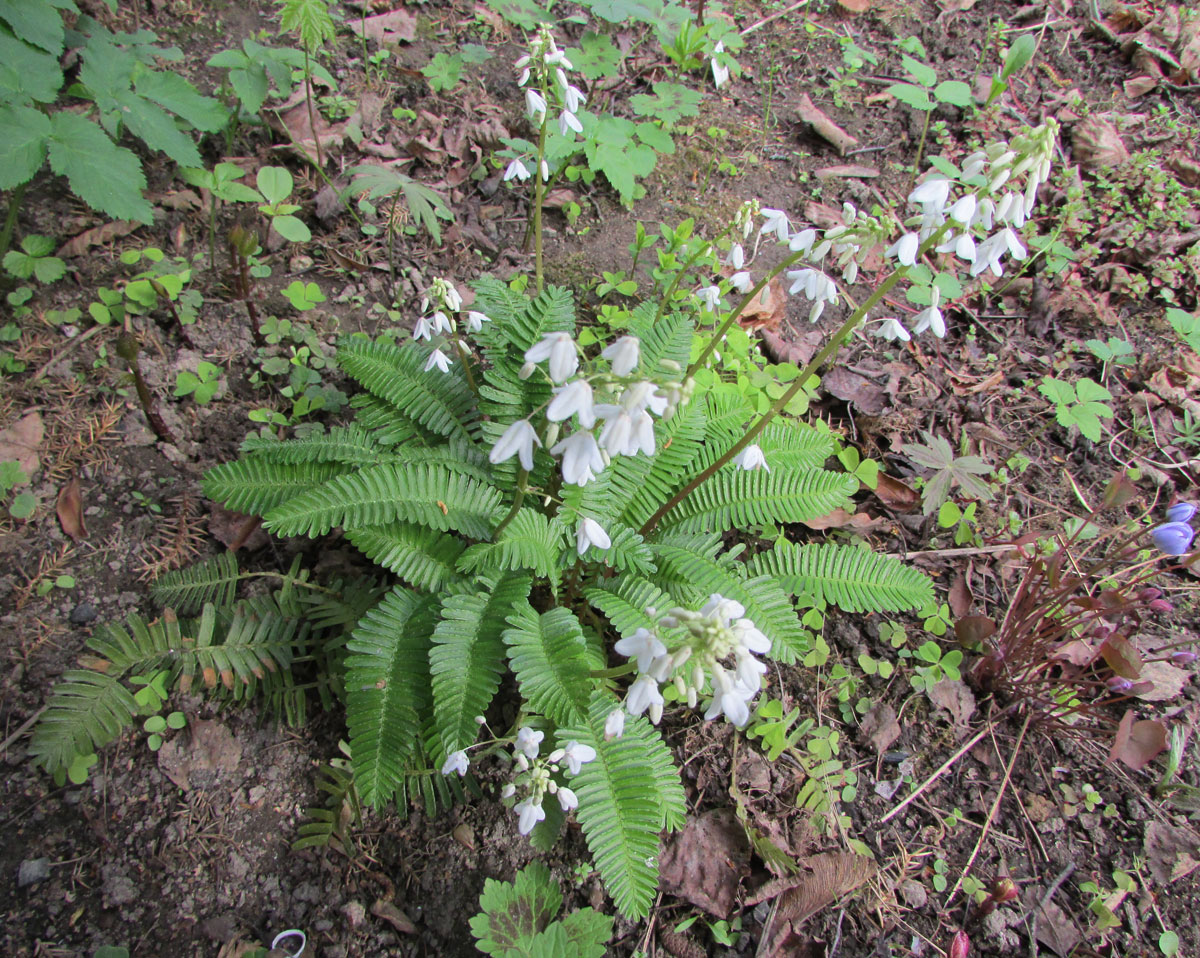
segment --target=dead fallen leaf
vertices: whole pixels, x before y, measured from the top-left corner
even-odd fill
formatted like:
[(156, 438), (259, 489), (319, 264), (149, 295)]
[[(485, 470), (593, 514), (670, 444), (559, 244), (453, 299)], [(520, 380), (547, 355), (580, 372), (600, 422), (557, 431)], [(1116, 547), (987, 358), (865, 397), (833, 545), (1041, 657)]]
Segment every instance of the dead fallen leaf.
[(871, 707), (860, 722), (860, 732), (875, 750), (877, 754), (885, 751), (900, 737), (901, 729), (897, 721), (897, 713), (891, 705), (880, 703)]
[(906, 484), (880, 471), (877, 480), (876, 487), (873, 491), (876, 497), (886, 506), (898, 512), (911, 512), (921, 501), (921, 496)]
[(802, 521), (804, 525), (815, 530), (823, 530), (833, 528), (844, 528), (849, 527), (862, 532), (870, 531), (886, 524), (886, 520), (880, 517), (871, 517), (864, 512), (850, 513), (843, 509), (839, 508), (823, 516)]
[(823, 181), (834, 178), (877, 178), (880, 174), (879, 170), (873, 167), (854, 164), (845, 164), (826, 167), (815, 170), (814, 174), (819, 180)]
[(1146, 823), (1144, 838), (1144, 854), (1148, 870), (1159, 886), (1164, 886), (1185, 876), (1200, 866), (1196, 857), (1200, 852), (1200, 840), (1193, 829), (1182, 826), (1175, 826), (1152, 820)]
[(960, 573), (955, 578), (951, 585), (948, 598), (951, 609), (956, 618), (962, 619), (969, 612), (974, 598), (965, 576)]
[(25, 415), (13, 425), (0, 432), (0, 462), (15, 460), (22, 471), (30, 480), (40, 467), (39, 449), (43, 439), (44, 429), (40, 414), (35, 411)]
[(71, 258), (81, 255), (93, 246), (106, 244), (115, 239), (128, 235), (144, 224), (136, 221), (113, 221), (85, 231), (67, 242), (58, 250), (56, 255), (62, 258)]
[(886, 390), (865, 377), (839, 365), (830, 370), (822, 379), (822, 385), (830, 394), (851, 404), (864, 414), (875, 416), (881, 414), (886, 407), (888, 398)]
[(841, 128), (815, 106), (807, 94), (802, 94), (798, 106), (798, 113), (801, 120), (810, 125), (817, 134), (832, 144), (843, 156), (852, 148), (860, 142)]
[(1148, 683), (1150, 687), (1134, 694), (1143, 701), (1171, 701), (1179, 698), (1183, 689), (1189, 682), (1191, 678), (1190, 672), (1160, 661), (1144, 663), (1138, 677), (1139, 683)]
[(215, 720), (194, 719), (189, 723), (189, 735), (174, 738), (162, 745), (157, 754), (159, 768), (180, 789), (188, 791), (195, 787), (207, 787), (235, 771), (241, 759), (242, 748), (227, 727)]
[(1141, 770), (1155, 757), (1167, 749), (1167, 737), (1165, 725), (1159, 720), (1144, 720), (1134, 721), (1134, 712), (1128, 709), (1120, 723), (1107, 761), (1119, 760), (1135, 771)]
[(56, 509), (59, 520), (64, 532), (76, 542), (87, 537), (87, 532), (84, 520), (80, 485), (78, 477), (74, 477), (61, 488), (57, 500)]
[(784, 340), (781, 336), (769, 329), (763, 328), (760, 332), (764, 352), (774, 363), (791, 363), (801, 368), (812, 359), (824, 341), (824, 334), (817, 329), (803, 334), (795, 341)]
[(1125, 94), (1128, 98), (1133, 99), (1143, 96), (1156, 88), (1161, 78), (1147, 75), (1145, 76), (1140, 76), (1124, 81), (1123, 86)]
[(416, 933), (416, 927), (404, 912), (391, 902), (384, 899), (377, 899), (371, 907), (371, 914), (389, 923), (398, 932), (402, 934), (412, 934)]
[(942, 0), (941, 5), (943, 12), (949, 13), (966, 11), (972, 9), (979, 0)]
[(1037, 918), (1036, 935), (1038, 942), (1050, 949), (1063, 958), (1072, 952), (1081, 939), (1081, 935), (1071, 918), (1054, 901), (1048, 901), (1035, 912)]
[(764, 945), (759, 954), (781, 957), (797, 953), (784, 947), (808, 918), (873, 877), (877, 869), (872, 859), (849, 852), (827, 852), (802, 859), (799, 863), (803, 871), (796, 877), (771, 880), (746, 901), (749, 906), (779, 895), (779, 899), (774, 918), (764, 933)]
[(1076, 125), (1072, 133), (1072, 146), (1075, 157), (1084, 169), (1095, 169), (1105, 167), (1119, 167), (1128, 162), (1130, 155), (1115, 126), (1103, 117), (1094, 114)]
[(660, 859), (662, 888), (669, 893), (678, 895), (709, 914), (724, 919), (730, 914), (736, 902), (737, 890), (742, 878), (749, 873), (749, 844), (733, 809), (715, 809), (689, 821), (683, 830), (670, 840)]
[(402, 8), (390, 12), (368, 17), (347, 20), (354, 34), (385, 43), (412, 42), (416, 37), (417, 17)]
[(966, 729), (976, 707), (974, 695), (962, 681), (945, 679), (926, 689), (926, 694), (932, 704), (947, 711), (956, 730), (960, 732)]
[(771, 279), (760, 295), (755, 297), (746, 307), (739, 316), (739, 323), (743, 328), (750, 329), (779, 330), (786, 313), (787, 299), (779, 278)]
[(867, 11), (872, 6), (872, 0), (838, 0), (838, 5), (844, 10), (851, 13), (861, 13)]
[(254, 551), (268, 544), (270, 540), (269, 536), (261, 527), (261, 519), (230, 511), (215, 503), (211, 506), (208, 527), (209, 532), (228, 549), (243, 548)]

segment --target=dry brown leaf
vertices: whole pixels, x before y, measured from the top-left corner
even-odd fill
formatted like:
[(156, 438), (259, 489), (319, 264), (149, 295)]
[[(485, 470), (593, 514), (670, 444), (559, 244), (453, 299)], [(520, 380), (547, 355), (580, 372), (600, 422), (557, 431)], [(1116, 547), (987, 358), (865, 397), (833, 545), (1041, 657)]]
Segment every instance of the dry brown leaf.
[(872, 859), (849, 852), (828, 852), (802, 859), (799, 863), (803, 870), (800, 875), (789, 880), (790, 886), (780, 894), (768, 946), (764, 953), (770, 955), (781, 955), (780, 945), (811, 916), (873, 877), (877, 869)]
[(41, 415), (35, 411), (27, 414), (11, 426), (0, 432), (0, 462), (16, 461), (22, 472), (31, 480), (40, 467), (39, 450), (43, 439), (44, 429)]
[(950, 607), (956, 619), (966, 616), (972, 606), (974, 597), (965, 576), (960, 573), (955, 578), (949, 591), (948, 599)]
[(1195, 831), (1189, 827), (1175, 826), (1152, 820), (1146, 824), (1144, 836), (1144, 855), (1149, 872), (1159, 886), (1164, 886), (1194, 871), (1200, 864), (1196, 857), (1199, 853), (1200, 842)]
[(941, 6), (943, 11), (947, 13), (967, 11), (973, 8), (979, 0), (942, 0)]
[(822, 385), (832, 395), (853, 405), (861, 412), (867, 415), (876, 416), (882, 413), (887, 404), (888, 397), (885, 389), (865, 377), (840, 366), (835, 366), (822, 378)]
[(226, 726), (215, 720), (192, 719), (189, 724), (189, 734), (185, 737), (176, 737), (162, 745), (157, 754), (159, 768), (180, 789), (187, 791), (194, 787), (204, 787), (236, 771), (242, 755), (242, 747)]
[(820, 168), (814, 171), (815, 176), (822, 181), (834, 178), (877, 178), (881, 172), (876, 168), (868, 166), (853, 164), (844, 164)]
[(802, 367), (809, 362), (819, 349), (824, 339), (824, 334), (819, 330), (814, 330), (801, 334), (797, 340), (793, 341), (784, 340), (781, 336), (769, 329), (763, 328), (760, 332), (764, 352), (774, 363), (790, 363)]
[(106, 244), (115, 239), (128, 235), (143, 225), (136, 221), (113, 221), (85, 231), (67, 242), (58, 250), (56, 255), (62, 258), (71, 258), (81, 255), (93, 246)]
[(1131, 99), (1134, 99), (1146, 95), (1155, 89), (1160, 81), (1159, 77), (1145, 75), (1132, 78), (1123, 82), (1124, 94)]
[(843, 509), (838, 508), (824, 516), (817, 517), (803, 521), (803, 525), (815, 530), (823, 530), (833, 528), (844, 528), (849, 527), (861, 532), (871, 531), (886, 524), (886, 520), (878, 517), (871, 517), (865, 513), (850, 513)]
[(860, 732), (875, 750), (877, 754), (885, 751), (900, 737), (901, 729), (897, 720), (897, 713), (891, 705), (880, 703), (871, 707), (860, 722)]
[(348, 20), (349, 25), (355, 34), (385, 43), (410, 42), (416, 38), (417, 17), (403, 9), (398, 9), (390, 12), (368, 17)]
[(945, 709), (949, 714), (956, 731), (963, 732), (967, 727), (970, 719), (976, 708), (975, 698), (970, 689), (961, 681), (944, 679), (926, 690), (927, 697), (936, 707)]
[(840, 154), (844, 155), (859, 142), (856, 138), (847, 133), (815, 106), (807, 94), (801, 94), (798, 106), (798, 113), (801, 120), (811, 126), (818, 135), (832, 144)]
[(1179, 698), (1185, 686), (1190, 682), (1191, 673), (1162, 661), (1152, 661), (1144, 664), (1138, 676), (1139, 683), (1148, 683), (1149, 687), (1135, 692), (1136, 696), (1143, 701), (1171, 701)]
[(1040, 905), (1036, 914), (1037, 918), (1036, 935), (1038, 942), (1063, 958), (1071, 953), (1082, 937), (1070, 917), (1052, 899)]
[(1129, 160), (1130, 154), (1115, 126), (1102, 116), (1092, 115), (1076, 125), (1072, 134), (1072, 146), (1075, 157), (1084, 169), (1095, 169), (1105, 167), (1113, 168), (1122, 166)]
[(786, 315), (787, 298), (779, 277), (773, 277), (760, 295), (755, 297), (740, 314), (738, 321), (742, 328), (778, 331)]
[(87, 532), (84, 520), (80, 485), (78, 477), (74, 477), (62, 487), (57, 498), (56, 511), (59, 520), (64, 532), (76, 542), (87, 537)]
[(664, 890), (682, 897), (707, 913), (723, 919), (729, 915), (736, 903), (737, 890), (742, 878), (749, 873), (750, 849), (744, 831), (731, 808), (713, 810), (689, 821), (683, 830), (670, 840), (660, 859), (661, 883)]
[(1120, 723), (1107, 761), (1119, 760), (1135, 771), (1141, 770), (1154, 758), (1167, 748), (1167, 737), (1165, 725), (1157, 720), (1134, 720), (1134, 712), (1128, 709)]
[(838, 5), (845, 11), (856, 14), (866, 12), (872, 6), (872, 0), (838, 0)]
[(876, 497), (886, 506), (898, 512), (911, 512), (921, 501), (921, 496), (909, 486), (885, 473), (880, 472), (877, 478), (877, 484), (873, 491)]
[(405, 934), (412, 934), (416, 933), (416, 927), (404, 912), (391, 902), (384, 899), (377, 899), (371, 907), (371, 914), (389, 923), (398, 932)]

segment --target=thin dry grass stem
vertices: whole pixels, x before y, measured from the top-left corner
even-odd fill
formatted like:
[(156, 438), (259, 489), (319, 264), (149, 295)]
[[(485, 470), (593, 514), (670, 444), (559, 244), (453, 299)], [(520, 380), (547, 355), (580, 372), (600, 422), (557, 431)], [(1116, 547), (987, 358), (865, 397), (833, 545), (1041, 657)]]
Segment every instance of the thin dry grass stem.
[(890, 811), (880, 818), (879, 824), (885, 823), (895, 816), (931, 788), (941, 776), (945, 774), (957, 761), (997, 725), (1000, 719), (988, 722), (982, 729), (972, 736), (923, 783)]
[(146, 555), (141, 558), (138, 577), (139, 581), (150, 581), (165, 572), (179, 568), (198, 555), (204, 539), (204, 532), (198, 525), (199, 506), (194, 496), (188, 491), (168, 501), (175, 506), (174, 516), (160, 518), (155, 542), (149, 543), (145, 546)]
[[(1000, 805), (1011, 779), (1011, 773), (1032, 717), (1027, 714), (1020, 730), (995, 798), (990, 808), (977, 841), (967, 862), (961, 870), (958, 878), (945, 902), (945, 908), (949, 906), (961, 888), (964, 878), (969, 873), (996, 818)], [(999, 758), (999, 749), (994, 736), (994, 730), (990, 730), (993, 747)]]

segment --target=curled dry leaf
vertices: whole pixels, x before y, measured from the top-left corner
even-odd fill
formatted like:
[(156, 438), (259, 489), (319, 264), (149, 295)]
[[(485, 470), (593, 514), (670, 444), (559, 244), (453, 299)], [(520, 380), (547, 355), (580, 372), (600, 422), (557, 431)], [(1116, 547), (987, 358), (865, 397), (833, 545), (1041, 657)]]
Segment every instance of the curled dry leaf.
[(860, 412), (867, 415), (876, 416), (883, 412), (888, 403), (888, 396), (886, 390), (865, 377), (840, 366), (836, 366), (823, 377), (822, 383), (825, 389), (832, 395), (855, 406)]
[(802, 94), (798, 106), (798, 115), (803, 122), (811, 126), (816, 133), (835, 147), (843, 156), (859, 142), (856, 138), (846, 132), (815, 106), (807, 94)]
[(833, 528), (845, 528), (849, 527), (861, 532), (871, 531), (884, 525), (885, 519), (871, 517), (865, 513), (851, 513), (839, 507), (826, 515), (802, 521), (804, 525), (815, 530), (821, 530)]
[(56, 509), (59, 520), (64, 532), (76, 542), (87, 537), (87, 532), (84, 520), (79, 478), (74, 476), (60, 491), (57, 500)]
[(822, 181), (834, 178), (876, 178), (881, 174), (877, 168), (863, 165), (851, 164), (845, 164), (820, 168), (814, 171), (815, 176)]
[(1147, 867), (1157, 886), (1162, 887), (1187, 875), (1199, 867), (1196, 834), (1192, 829), (1151, 820), (1147, 822), (1144, 835), (1144, 854)]
[(389, 923), (398, 932), (402, 934), (412, 934), (416, 933), (416, 927), (404, 912), (391, 902), (384, 899), (379, 899), (371, 906), (371, 914)]
[(1162, 661), (1152, 661), (1144, 664), (1138, 677), (1140, 682), (1147, 686), (1135, 692), (1136, 697), (1144, 701), (1173, 701), (1179, 698), (1184, 688), (1190, 681), (1191, 673)]
[(664, 890), (682, 897), (707, 913), (720, 918), (727, 918), (736, 903), (737, 890), (742, 877), (749, 873), (749, 847), (745, 834), (732, 809), (715, 809), (691, 820), (684, 829), (670, 841), (661, 859), (661, 879)]
[(1083, 168), (1090, 169), (1109, 167), (1113, 168), (1121, 166), (1128, 162), (1130, 154), (1115, 126), (1102, 116), (1090, 116), (1075, 126), (1072, 136), (1072, 145), (1075, 157)]
[(758, 329), (775, 331), (779, 329), (786, 314), (787, 301), (779, 277), (771, 279), (760, 295), (756, 296), (746, 307), (739, 316), (739, 324), (745, 329)]
[(900, 737), (901, 729), (897, 720), (897, 713), (893, 707), (884, 702), (871, 707), (863, 717), (860, 724), (860, 732), (879, 755), (886, 750)]
[(881, 471), (877, 478), (876, 488), (872, 490), (877, 498), (886, 506), (897, 512), (911, 512), (921, 501), (921, 496), (906, 484)]
[(139, 222), (130, 220), (120, 220), (107, 223), (80, 233), (61, 247), (56, 254), (59, 258), (70, 258), (80, 256), (93, 246), (103, 245), (129, 234), (143, 225)]
[(1108, 761), (1119, 760), (1135, 771), (1139, 771), (1167, 748), (1167, 734), (1165, 725), (1159, 720), (1134, 720), (1134, 711), (1128, 710), (1120, 722), (1110, 753)]
[(393, 11), (361, 19), (348, 20), (349, 26), (356, 35), (379, 41), (383, 43), (410, 42), (416, 38), (417, 17), (403, 9), (398, 9)]
[(870, 879), (876, 873), (876, 864), (869, 858), (849, 852), (828, 852), (802, 859), (799, 863), (803, 871), (794, 878), (770, 882), (746, 903), (753, 904), (771, 897), (770, 893), (782, 888), (774, 918), (762, 937), (766, 945), (759, 954), (778, 956), (792, 954), (784, 948), (800, 926), (814, 914)]

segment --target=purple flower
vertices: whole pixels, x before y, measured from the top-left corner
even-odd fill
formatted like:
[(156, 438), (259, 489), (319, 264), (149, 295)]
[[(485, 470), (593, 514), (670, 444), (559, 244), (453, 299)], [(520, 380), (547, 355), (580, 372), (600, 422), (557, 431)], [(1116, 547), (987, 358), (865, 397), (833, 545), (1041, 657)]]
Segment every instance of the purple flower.
[(1177, 503), (1166, 510), (1166, 516), (1168, 523), (1186, 523), (1190, 521), (1197, 512), (1197, 507), (1195, 503), (1185, 501)]
[(1173, 521), (1158, 526), (1151, 530), (1150, 535), (1155, 547), (1165, 554), (1176, 556), (1183, 555), (1189, 551), (1196, 533), (1186, 522)]

